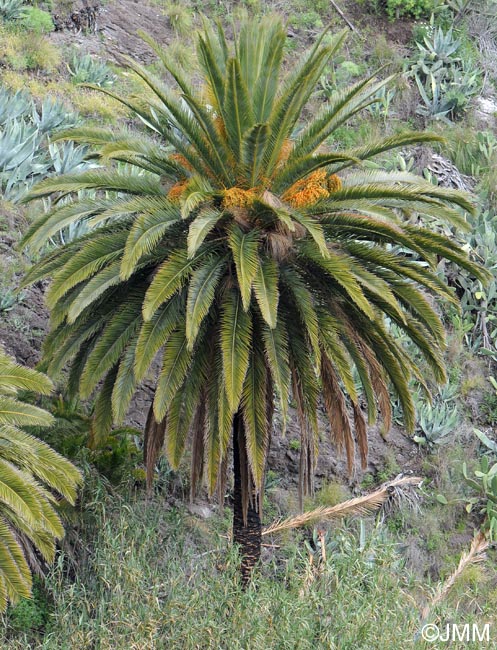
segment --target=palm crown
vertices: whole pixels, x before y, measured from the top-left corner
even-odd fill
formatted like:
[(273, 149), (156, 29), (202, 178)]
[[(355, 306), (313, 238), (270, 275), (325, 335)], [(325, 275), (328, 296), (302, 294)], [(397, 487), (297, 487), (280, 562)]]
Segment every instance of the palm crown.
[(55, 541), (63, 536), (64, 532), (60, 518), (56, 510), (57, 499), (52, 491), (74, 503), (77, 485), (82, 481), (79, 470), (44, 443), (23, 431), (22, 426), (46, 426), (53, 423), (52, 415), (40, 408), (21, 402), (17, 396), (18, 392), (27, 390), (48, 395), (53, 388), (51, 381), (41, 373), (18, 365), (0, 348), (0, 611), (5, 611), (7, 600), (16, 601), (20, 596), (30, 597), (31, 577), (28, 558), (36, 557), (33, 551), (33, 546), (47, 562), (53, 559), (55, 551)]
[[(302, 113), (321, 75), (345, 37), (323, 35), (295, 68), (283, 75), (285, 31), (279, 19), (267, 18), (258, 24), (244, 23), (230, 48), (222, 30), (207, 26), (197, 42), (201, 85), (185, 79), (160, 46), (148, 40), (180, 92), (176, 92), (138, 63), (128, 62), (145, 87), (143, 97), (118, 97), (153, 132), (150, 138), (96, 128), (78, 128), (60, 136), (93, 145), (100, 168), (44, 181), (31, 193), (31, 199), (59, 193), (59, 199), (84, 188), (98, 191), (94, 197), (62, 201), (33, 225), (24, 243), (37, 249), (67, 224), (84, 219), (97, 229), (46, 256), (30, 273), (26, 282), (53, 277), (46, 299), (52, 311), (52, 330), (44, 346), (49, 373), (54, 376), (70, 361), (69, 387), (86, 397), (99, 388), (95, 409), (96, 433), (123, 419), (137, 385), (143, 380), (158, 352), (163, 353), (152, 410), (148, 418), (146, 453), (150, 468), (165, 437), (166, 454), (175, 468), (181, 460), (189, 434), (192, 441), (192, 479), (194, 487), (204, 469), (209, 489), (223, 483), (234, 416), (242, 428), (243, 490), (246, 495), (261, 488), (273, 416), (273, 394), (285, 423), (290, 395), (295, 399), (302, 434), (301, 461), (303, 487), (309, 484), (318, 442), (318, 403), (322, 395), (335, 442), (346, 451), (351, 468), (356, 441), (363, 463), (367, 453), (367, 427), (380, 411), (387, 429), (391, 421), (390, 384), (401, 402), (407, 427), (413, 428), (414, 409), (407, 381), (412, 374), (424, 381), (408, 352), (391, 334), (387, 322), (395, 323), (423, 354), (437, 381), (444, 381), (442, 325), (424, 290), (453, 301), (453, 295), (434, 270), (440, 256), (484, 277), (454, 241), (408, 220), (407, 214), (431, 215), (465, 227), (464, 212), (474, 208), (465, 194), (434, 186), (411, 174), (365, 170), (360, 162), (396, 147), (437, 139), (415, 131), (344, 152), (326, 150), (336, 128), (374, 101), (379, 89), (391, 80), (372, 77), (334, 94), (314, 118), (302, 125)], [(363, 413), (359, 392), (368, 406)]]

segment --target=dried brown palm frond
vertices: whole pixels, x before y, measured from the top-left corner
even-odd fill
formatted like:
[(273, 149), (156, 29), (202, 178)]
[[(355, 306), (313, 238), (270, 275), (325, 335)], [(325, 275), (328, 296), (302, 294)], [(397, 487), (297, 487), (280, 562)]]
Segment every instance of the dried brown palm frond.
[(423, 608), (421, 617), (423, 621), (427, 619), (432, 609), (439, 603), (443, 601), (457, 580), (468, 566), (484, 561), (486, 558), (485, 552), (489, 546), (489, 542), (483, 533), (479, 532), (474, 538), (468, 552), (462, 554), (458, 565), (454, 572), (442, 583), (439, 586), (430, 602)]
[(162, 422), (157, 422), (153, 412), (153, 405), (151, 405), (148, 414), (144, 432), (144, 441), (143, 450), (144, 462), (146, 469), (146, 479), (147, 493), (150, 494), (153, 486), (154, 468), (164, 444), (166, 425), (165, 417)]
[[(393, 511), (398, 511), (401, 507), (403, 510), (407, 509), (418, 512), (422, 498), (422, 493), (415, 489), (418, 485), (393, 485), (389, 491), (389, 497), (382, 506), (381, 515), (382, 521), (389, 517)], [(402, 476), (400, 473), (394, 480), (394, 481)]]
[(377, 490), (367, 495), (351, 499), (331, 507), (321, 507), (294, 517), (290, 517), (284, 520), (278, 520), (263, 530), (262, 535), (272, 534), (312, 524), (323, 520), (338, 519), (347, 516), (358, 516), (370, 514), (379, 508), (389, 497), (392, 490), (400, 486), (413, 485), (419, 485), (422, 479), (418, 477), (403, 477), (384, 484)]

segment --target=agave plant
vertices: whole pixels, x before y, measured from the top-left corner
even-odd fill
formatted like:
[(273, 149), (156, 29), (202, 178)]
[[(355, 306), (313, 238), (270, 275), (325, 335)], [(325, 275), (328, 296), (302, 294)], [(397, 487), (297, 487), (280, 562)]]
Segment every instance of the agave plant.
[[(397, 324), (421, 352), (438, 381), (445, 380), (443, 326), (424, 294), (424, 289), (452, 302), (455, 297), (435, 272), (438, 258), (447, 258), (484, 280), (486, 275), (453, 240), (422, 226), (423, 215), (434, 215), (466, 228), (464, 211), (474, 211), (467, 195), (437, 187), (412, 174), (364, 170), (360, 162), (400, 146), (437, 140), (436, 136), (415, 132), (389, 137), (349, 151), (328, 151), (324, 145), (338, 128), (371, 103), (390, 79), (377, 80), (376, 75), (333, 94), (318, 114), (304, 125), (301, 114), (345, 37), (345, 32), (317, 42), (285, 76), (282, 65), (287, 31), (277, 18), (242, 24), (231, 48), (222, 30), (207, 27), (197, 41), (202, 84), (184, 78), (165, 49), (147, 39), (179, 89), (179, 94), (139, 63), (128, 63), (146, 90), (138, 96), (116, 97), (152, 129), (153, 139), (94, 127), (74, 129), (57, 136), (92, 145), (102, 168), (43, 180), (29, 198), (74, 196), (71, 203), (56, 206), (32, 225), (23, 242), (35, 251), (66, 226), (79, 220), (105, 225), (51, 253), (30, 271), (25, 283), (52, 277), (46, 300), (52, 312), (52, 329), (44, 345), (45, 364), (53, 377), (69, 362), (69, 389), (85, 398), (97, 392), (94, 413), (96, 434), (123, 420), (136, 387), (153, 371), (153, 361), (160, 354), (161, 370), (152, 376), (157, 386), (145, 430), (145, 458), (149, 480), (163, 444), (172, 467), (177, 469), (189, 440), (192, 446), (192, 492), (204, 477), (210, 493), (217, 487), (224, 497), (230, 446), (234, 457), (234, 540), (241, 545), (245, 580), (259, 555), (261, 539), (260, 502), (276, 399), (283, 430), (292, 394), (301, 428), (301, 491), (310, 490), (319, 439), (317, 412), (320, 395), (324, 398), (333, 440), (346, 452), (352, 470), (356, 443), (363, 464), (367, 455), (367, 426), (381, 413), (387, 430), (391, 423), (390, 383), (402, 404), (406, 426), (413, 430), (415, 416), (409, 381), (411, 374), (424, 381), (413, 358), (388, 330), (387, 321)], [(107, 192), (82, 200), (73, 194), (85, 188)], [(360, 378), (366, 413), (354, 381), (353, 367)], [(414, 211), (421, 221), (413, 224), (403, 216)], [(129, 163), (126, 170), (115, 169), (115, 161)]]
[(49, 144), (48, 148), (54, 172), (56, 174), (74, 173), (90, 166), (85, 160), (88, 152), (88, 148), (83, 146), (77, 146), (72, 142), (66, 142), (62, 143), (53, 143)]
[(82, 56), (81, 54), (76, 52), (73, 55), (68, 65), (69, 72), (72, 78), (73, 83), (78, 84), (93, 84), (99, 87), (111, 86), (114, 82), (116, 77), (107, 65), (88, 54)]
[(7, 121), (14, 120), (30, 112), (31, 111), (32, 103), (30, 98), (26, 93), (19, 91), (13, 94), (4, 87), (0, 85), (0, 126), (5, 124)]
[(417, 113), (431, 119), (438, 119), (449, 123), (463, 113), (472, 97), (478, 93), (481, 87), (481, 72), (468, 57), (462, 57), (458, 56), (461, 45), (461, 40), (455, 39), (452, 28), (445, 31), (439, 27), (423, 38), (423, 42), (417, 42), (417, 46), (420, 51), (419, 59), (411, 68), (411, 72), (416, 82), (422, 101), (417, 109)]
[(29, 562), (36, 557), (34, 550), (48, 562), (53, 560), (55, 552), (55, 542), (63, 536), (64, 532), (60, 517), (57, 512), (57, 503), (63, 498), (74, 504), (77, 486), (82, 482), (80, 472), (69, 462), (43, 442), (24, 432), (22, 428), (26, 426), (50, 426), (54, 420), (49, 413), (35, 406), (21, 402), (18, 396), (19, 391), (31, 391), (43, 394), (49, 394), (53, 388), (51, 381), (41, 373), (18, 365), (0, 347), (0, 580), (0, 611), (4, 611), (8, 601), (14, 602), (20, 597), (29, 597), (31, 592), (31, 575)]
[(41, 142), (41, 137), (37, 128), (21, 119), (16, 119), (6, 122), (0, 129), (0, 195), (7, 200), (16, 200), (22, 196), (33, 183), (37, 176), (41, 176), (47, 173), (50, 167), (46, 154), (40, 146)]
[(10, 201), (17, 201), (24, 196), (33, 183), (52, 172), (60, 174), (92, 166), (84, 160), (87, 149), (83, 147), (75, 147), (73, 143), (65, 143), (61, 145), (49, 145), (49, 137), (54, 130), (63, 126), (67, 128), (77, 123), (77, 116), (69, 112), (63, 104), (49, 98), (45, 99), (39, 110), (29, 95), (22, 93), (11, 93), (0, 86), (0, 197)]
[(0, 0), (0, 19), (6, 21), (14, 21), (19, 19), (23, 16), (25, 9), (25, 0)]
[(421, 445), (435, 445), (446, 444), (449, 440), (449, 436), (455, 433), (459, 424), (460, 420), (457, 406), (451, 406), (445, 403), (439, 403), (432, 405), (424, 403), (418, 407), (418, 425), (423, 435), (421, 436), (414, 436), (414, 440)]
[(32, 121), (42, 134), (48, 133), (62, 127), (67, 128), (75, 126), (78, 120), (77, 116), (71, 113), (65, 105), (56, 99), (46, 97), (43, 101), (39, 112), (33, 106)]

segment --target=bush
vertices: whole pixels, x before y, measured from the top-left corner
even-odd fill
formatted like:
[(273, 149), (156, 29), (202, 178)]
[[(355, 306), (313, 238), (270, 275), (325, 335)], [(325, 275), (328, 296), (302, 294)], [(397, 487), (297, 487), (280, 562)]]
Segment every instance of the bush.
[(44, 628), (47, 622), (49, 614), (49, 603), (45, 592), (38, 577), (33, 580), (33, 593), (31, 599), (22, 598), (15, 606), (11, 606), (8, 612), (8, 626), (14, 631), (23, 632), (40, 630)]
[(369, 0), (369, 3), (377, 13), (381, 12), (386, 13), (390, 20), (395, 20), (405, 17), (418, 19), (429, 17), (435, 8), (434, 0)]
[(168, 19), (172, 27), (178, 35), (186, 37), (191, 35), (193, 24), (193, 15), (191, 9), (180, 3), (172, 2), (167, 2), (163, 8), (163, 13)]
[(0, 29), (0, 41), (2, 45), (2, 50), (0, 53), (0, 63), (18, 72), (29, 70), (37, 70), (49, 73), (53, 72), (57, 68), (60, 63), (61, 57), (59, 50), (49, 42), (45, 35), (23, 32), (15, 33)]
[(98, 118), (98, 120), (113, 123), (120, 117), (124, 117), (126, 113), (121, 104), (114, 100), (99, 93), (90, 90), (82, 89), (75, 89), (74, 95), (72, 93), (71, 99), (78, 112), (83, 116), (91, 118)]
[(26, 30), (39, 34), (47, 34), (54, 30), (54, 24), (51, 15), (47, 12), (33, 6), (34, 7), (27, 7), (24, 11), (20, 23)]
[(398, 19), (404, 17), (411, 17), (417, 19), (425, 17), (429, 17), (434, 8), (434, 4), (433, 0), (387, 0), (386, 7), (386, 12), (391, 20)]
[(45, 36), (36, 34), (30, 34), (22, 38), (22, 42), (25, 50), (27, 61), (27, 69), (32, 70), (38, 70), (50, 73), (57, 69), (61, 62), (61, 55), (59, 51), (55, 46), (51, 44)]

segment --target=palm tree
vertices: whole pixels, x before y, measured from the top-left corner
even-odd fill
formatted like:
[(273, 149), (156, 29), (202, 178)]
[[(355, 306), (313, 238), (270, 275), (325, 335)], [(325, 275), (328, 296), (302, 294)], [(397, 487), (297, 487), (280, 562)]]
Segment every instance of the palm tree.
[[(70, 362), (69, 389), (85, 398), (98, 391), (94, 409), (96, 437), (124, 418), (134, 392), (160, 353), (161, 365), (145, 433), (145, 458), (149, 479), (163, 444), (172, 467), (177, 467), (190, 440), (192, 495), (203, 476), (210, 491), (225, 492), (229, 449), (232, 444), (234, 483), (234, 540), (241, 545), (244, 581), (260, 553), (260, 503), (275, 406), (285, 429), (290, 394), (296, 403), (301, 432), (301, 492), (311, 489), (318, 442), (318, 403), (323, 397), (335, 443), (346, 452), (351, 469), (356, 445), (364, 465), (368, 451), (367, 428), (380, 412), (387, 430), (391, 421), (389, 385), (401, 402), (407, 429), (412, 430), (415, 416), (408, 378), (424, 379), (409, 352), (391, 334), (389, 322), (399, 327), (419, 349), (439, 382), (446, 381), (443, 360), (444, 328), (425, 291), (452, 302), (455, 297), (436, 272), (437, 259), (445, 258), (483, 278), (485, 273), (470, 262), (458, 243), (419, 224), (427, 214), (467, 228), (464, 213), (474, 211), (468, 195), (437, 187), (412, 174), (371, 171), (361, 162), (396, 147), (438, 140), (436, 136), (415, 132), (389, 137), (346, 152), (326, 149), (336, 129), (371, 103), (391, 78), (378, 81), (376, 75), (335, 93), (318, 114), (303, 122), (302, 113), (319, 79), (345, 38), (323, 34), (292, 70), (283, 75), (285, 31), (279, 18), (243, 23), (231, 48), (222, 29), (208, 26), (198, 38), (199, 70), (192, 81), (184, 77), (161, 46), (147, 38), (178, 91), (131, 59), (128, 66), (143, 83), (142, 95), (121, 97), (102, 89), (130, 109), (153, 134), (117, 132), (104, 128), (76, 128), (59, 136), (92, 145), (99, 169), (47, 179), (36, 187), (29, 198), (53, 196), (58, 203), (31, 227), (23, 242), (36, 251), (64, 227), (84, 219), (94, 230), (51, 253), (30, 271), (26, 283), (52, 277), (46, 300), (52, 311), (52, 330), (43, 347), (49, 374), (55, 376)], [(78, 190), (94, 190), (94, 197), (76, 198)], [(362, 389), (356, 388), (354, 369)]]
[(18, 365), (0, 347), (0, 611), (4, 611), (9, 600), (14, 603), (20, 597), (29, 597), (31, 593), (31, 564), (36, 564), (36, 551), (47, 561), (53, 561), (56, 540), (62, 538), (64, 531), (56, 506), (62, 496), (73, 504), (76, 496), (76, 489), (81, 480), (80, 472), (67, 460), (62, 457), (43, 442), (24, 432), (21, 427), (28, 426), (47, 426), (53, 423), (52, 415), (40, 408), (21, 402), (16, 395), (22, 389), (48, 395), (53, 389), (52, 382), (42, 373)]

